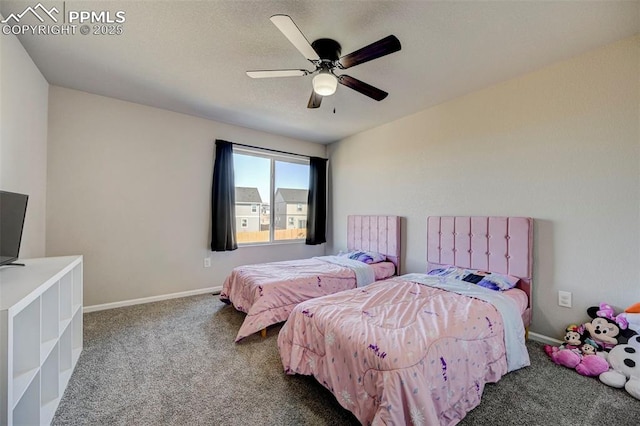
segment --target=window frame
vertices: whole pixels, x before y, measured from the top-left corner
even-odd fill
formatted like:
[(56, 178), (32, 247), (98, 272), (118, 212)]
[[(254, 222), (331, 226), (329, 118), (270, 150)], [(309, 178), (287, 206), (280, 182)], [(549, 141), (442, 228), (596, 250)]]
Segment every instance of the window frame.
[[(307, 238), (300, 238), (280, 240), (275, 240), (275, 222), (280, 219), (275, 214), (275, 177), (275, 169), (276, 161), (282, 161), (291, 163), (305, 165), (310, 168), (310, 160), (308, 156), (274, 152), (258, 148), (240, 147), (234, 144), (233, 151), (234, 154), (266, 158), (270, 160), (269, 198), (269, 241), (261, 242), (250, 242), (242, 243), (238, 242), (238, 247), (262, 246), (286, 244), (304, 244)], [(310, 189), (307, 182), (307, 191), (311, 190)], [(285, 224), (285, 230), (287, 225)]]

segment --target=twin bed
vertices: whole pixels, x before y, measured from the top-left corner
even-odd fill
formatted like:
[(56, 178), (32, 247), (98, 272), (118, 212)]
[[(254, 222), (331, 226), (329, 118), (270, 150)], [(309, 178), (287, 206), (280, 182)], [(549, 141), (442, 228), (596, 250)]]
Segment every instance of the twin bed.
[(347, 252), (362, 251), (384, 255), (385, 261), (370, 264), (340, 256), (324, 256), (316, 258), (241, 266), (234, 269), (224, 283), (220, 299), (247, 314), (243, 323), (236, 336), (236, 342), (259, 331), (265, 335), (267, 326), (285, 321), (294, 307), (303, 301), (367, 285), (374, 281), (385, 279), (398, 273), (400, 265), (400, 251), (401, 221), (399, 216), (348, 216), (347, 231)]
[(505, 373), (530, 365), (525, 343), (525, 328), (531, 320), (532, 218), (494, 217), (430, 217), (428, 221), (427, 244), (427, 270), (438, 274), (452, 266), (471, 269), (484, 277), (488, 272), (516, 277), (516, 287), (505, 291), (490, 290), (475, 284), (440, 275), (408, 274), (301, 303), (293, 310), (277, 337), (285, 373), (311, 375), (332, 392), (341, 405), (352, 412), (362, 424), (379, 424), (450, 425), (458, 423), (468, 412), (479, 404), (486, 383), (497, 382)]
[[(276, 322), (286, 321), (277, 337), (280, 355), (286, 374), (312, 375), (336, 397), (337, 401), (363, 424), (454, 425), (479, 404), (485, 384), (496, 382), (506, 373), (530, 365), (525, 343), (525, 330), (531, 322), (533, 220), (521, 217), (428, 217), (427, 224), (427, 273), (396, 276), (359, 287), (349, 268), (338, 272), (336, 264), (311, 266), (310, 260), (238, 268), (227, 281), (221, 297), (248, 314), (236, 340)], [(375, 250), (388, 255), (399, 271), (399, 217), (350, 216), (348, 233), (349, 248)], [(486, 288), (487, 283), (501, 283), (500, 291)]]

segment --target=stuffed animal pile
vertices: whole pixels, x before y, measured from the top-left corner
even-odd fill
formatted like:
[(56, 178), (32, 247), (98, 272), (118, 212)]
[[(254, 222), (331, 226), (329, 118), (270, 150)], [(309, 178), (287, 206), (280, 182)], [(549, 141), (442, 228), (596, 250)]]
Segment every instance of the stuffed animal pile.
[(586, 376), (597, 376), (609, 370), (609, 363), (597, 353), (603, 351), (604, 347), (594, 340), (588, 333), (585, 324), (579, 326), (575, 325), (570, 325), (566, 330), (563, 343), (558, 347), (554, 347), (546, 344), (544, 348), (547, 354), (555, 363), (575, 370), (580, 374)]
[(564, 342), (558, 347), (545, 345), (544, 349), (548, 356), (557, 364), (573, 369), (578, 373), (585, 376), (598, 376), (601, 381), (610, 386), (620, 388), (625, 387), (628, 393), (640, 400), (640, 335), (628, 325), (640, 319), (640, 303), (635, 304), (617, 316), (613, 308), (607, 304), (601, 302), (600, 306), (589, 307), (587, 311), (592, 320), (581, 325), (569, 325), (565, 331)]

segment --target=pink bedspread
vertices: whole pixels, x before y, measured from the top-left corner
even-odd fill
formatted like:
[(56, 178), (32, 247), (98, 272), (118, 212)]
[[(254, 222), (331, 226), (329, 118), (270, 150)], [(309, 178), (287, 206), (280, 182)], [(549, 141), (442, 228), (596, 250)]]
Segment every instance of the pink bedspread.
[(278, 335), (278, 344), (285, 373), (312, 375), (334, 394), (341, 405), (352, 412), (363, 424), (388, 425), (452, 425), (458, 423), (468, 412), (479, 404), (485, 383), (498, 381), (507, 371), (502, 317), (491, 303), (395, 278), (361, 288), (304, 302), (294, 309)]
[(267, 263), (237, 267), (225, 281), (220, 296), (221, 300), (232, 304), (237, 310), (248, 313), (236, 337), (236, 342), (271, 325), (285, 321), (294, 307), (302, 301), (356, 287), (356, 277), (354, 272), (349, 268), (312, 258), (299, 260)]

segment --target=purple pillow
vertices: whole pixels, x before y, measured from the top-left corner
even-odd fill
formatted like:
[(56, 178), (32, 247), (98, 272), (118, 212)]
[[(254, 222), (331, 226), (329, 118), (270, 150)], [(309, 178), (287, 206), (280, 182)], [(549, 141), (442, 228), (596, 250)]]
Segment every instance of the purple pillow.
[(472, 283), (492, 290), (501, 291), (508, 290), (514, 288), (519, 280), (519, 278), (507, 275), (485, 271), (466, 269), (453, 266), (449, 266), (432, 270), (427, 274), (432, 275), (446, 277)]
[(346, 257), (350, 259), (360, 261), (364, 263), (371, 264), (382, 262), (386, 260), (386, 256), (382, 254), (375, 252), (357, 250), (355, 251), (344, 253), (339, 254), (339, 256)]

